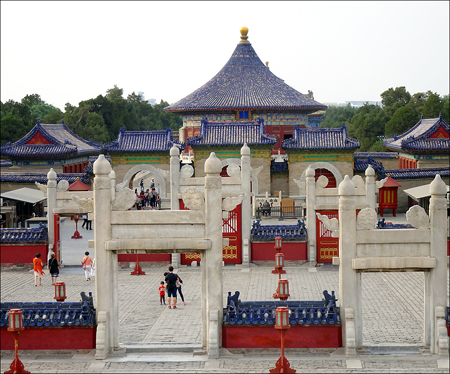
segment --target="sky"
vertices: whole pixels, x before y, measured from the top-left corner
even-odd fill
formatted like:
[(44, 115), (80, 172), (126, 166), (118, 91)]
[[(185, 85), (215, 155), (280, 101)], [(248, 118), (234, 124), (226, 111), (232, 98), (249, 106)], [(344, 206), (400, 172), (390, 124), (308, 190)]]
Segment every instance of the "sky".
[(303, 94), (313, 91), (315, 100), (324, 103), (352, 101), (381, 101), (380, 94), (388, 89), (403, 86), (412, 94), (430, 90), (442, 96), (449, 94), (449, 1), (401, 1), (397, 2), (361, 1), (338, 2), (317, 1), (283, 2), (279, 1), (221, 2), (75, 1), (1, 1), (1, 101), (19, 101), (28, 94), (39, 94), (44, 101), (63, 110), (66, 103), (75, 104), (104, 94), (115, 85), (124, 90), (124, 98), (133, 92), (144, 92), (145, 98), (173, 103), (185, 97), (215, 76), (226, 63), (240, 40), (240, 27), (249, 27), (248, 39), (263, 62), (269, 61), (270, 71)]

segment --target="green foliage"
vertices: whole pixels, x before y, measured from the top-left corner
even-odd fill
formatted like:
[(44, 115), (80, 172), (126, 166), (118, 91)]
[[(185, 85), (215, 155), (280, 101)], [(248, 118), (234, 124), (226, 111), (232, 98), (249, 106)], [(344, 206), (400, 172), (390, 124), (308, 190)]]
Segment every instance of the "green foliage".
[(325, 117), (321, 123), (321, 127), (326, 128), (337, 128), (344, 124), (348, 125), (348, 121), (354, 116), (357, 111), (357, 108), (352, 107), (349, 102), (348, 106), (343, 106), (339, 107), (335, 106), (330, 106), (326, 111)]
[(360, 151), (368, 151), (378, 140), (377, 136), (382, 136), (384, 133), (384, 126), (386, 122), (384, 110), (377, 106), (366, 103), (358, 109), (357, 113), (353, 116), (349, 122), (349, 134), (350, 136), (359, 140), (361, 144)]
[(417, 123), (420, 118), (418, 115), (410, 106), (406, 105), (396, 110), (391, 119), (386, 123), (385, 130), (385, 136), (389, 137), (394, 135), (394, 134), (398, 135), (402, 134), (411, 128), (415, 124)]

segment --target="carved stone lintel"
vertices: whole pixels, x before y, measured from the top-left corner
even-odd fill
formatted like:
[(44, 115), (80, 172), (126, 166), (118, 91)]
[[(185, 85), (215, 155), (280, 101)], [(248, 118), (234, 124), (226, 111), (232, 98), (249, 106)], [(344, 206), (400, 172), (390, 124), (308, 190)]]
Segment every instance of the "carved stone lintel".
[(326, 229), (331, 231), (332, 232), (338, 231), (339, 229), (339, 222), (337, 218), (331, 218), (331, 220), (328, 216), (320, 214), (321, 213), (316, 213), (317, 216), (320, 221), (322, 221)]
[(116, 186), (116, 192), (118, 192), (129, 185), (129, 180), (127, 179), (122, 182), (123, 183), (118, 183)]
[(356, 175), (354, 176), (353, 176), (352, 180), (355, 185), (356, 188), (365, 188), (365, 183), (363, 179), (360, 175)]
[(377, 225), (377, 214), (374, 209), (370, 208), (366, 208), (361, 210), (358, 214), (357, 219), (357, 230), (366, 230), (375, 229)]
[(125, 188), (119, 191), (116, 195), (112, 202), (111, 206), (113, 211), (125, 211), (131, 208), (135, 204), (136, 200), (136, 196), (134, 192), (126, 186)]
[(194, 172), (194, 168), (190, 165), (183, 165), (180, 171), (180, 177), (185, 178), (189, 178), (193, 176)]
[(199, 190), (195, 188), (192, 187), (187, 189), (182, 193), (182, 199), (185, 206), (191, 210), (203, 210), (204, 208), (205, 202), (203, 193)]
[(111, 187), (111, 185), (110, 178), (96, 177), (94, 179), (94, 190), (106, 189), (110, 189)]
[(47, 185), (42, 184), (36, 181), (35, 184), (40, 190), (41, 191), (44, 193), (47, 193)]
[(229, 164), (227, 168), (227, 174), (231, 177), (239, 177), (241, 172), (240, 166), (236, 164)]
[(319, 176), (316, 182), (316, 187), (319, 188), (325, 188), (328, 184), (329, 181), (327, 177), (323, 175)]
[(406, 212), (406, 216), (407, 222), (416, 228), (429, 228), (429, 218), (424, 209), (424, 208), (418, 205), (414, 205)]
[(69, 182), (66, 180), (60, 180), (57, 185), (57, 191), (63, 192), (67, 190), (69, 186)]
[(74, 195), (71, 196), (71, 197), (73, 201), (74, 201), (86, 212), (93, 212), (93, 205), (94, 203), (92, 198), (79, 198), (78, 196)]
[(250, 174), (251, 178), (257, 177), (260, 172), (263, 168), (263, 165), (262, 165), (257, 168), (251, 170)]
[(221, 187), (221, 181), (220, 177), (208, 177), (206, 178), (205, 187), (207, 189), (220, 189)]
[(237, 205), (239, 205), (243, 200), (245, 196), (245, 193), (244, 195), (240, 195), (236, 197), (226, 197), (222, 202), (222, 210), (227, 211), (231, 211), (235, 209)]
[(379, 181), (376, 181), (376, 188), (378, 188), (378, 189), (383, 187), (384, 183), (386, 182), (388, 178), (387, 177)]

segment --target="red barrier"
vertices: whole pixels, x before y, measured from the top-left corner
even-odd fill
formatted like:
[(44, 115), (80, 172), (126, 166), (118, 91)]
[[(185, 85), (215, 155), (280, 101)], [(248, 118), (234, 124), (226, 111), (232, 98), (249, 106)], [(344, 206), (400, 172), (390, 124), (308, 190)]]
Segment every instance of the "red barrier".
[[(292, 325), (290, 329), (286, 331), (284, 339), (284, 348), (337, 348), (342, 346), (342, 341), (341, 326), (306, 326)], [(273, 326), (250, 326), (224, 326), (222, 330), (222, 343), (224, 348), (279, 348), (281, 343), (280, 334), (276, 334)]]
[[(159, 253), (156, 253), (152, 254), (139, 254), (139, 262), (171, 262), (171, 254)], [(136, 254), (119, 254), (118, 257), (118, 262), (136, 262)]]
[[(307, 242), (288, 242), (284, 241), (282, 245), (282, 252), (284, 255), (284, 261), (307, 261)], [(252, 261), (274, 261), (276, 252), (273, 242), (256, 242), (251, 244), (251, 257)]]
[(38, 251), (41, 253), (41, 258), (45, 264), (47, 258), (48, 248), (48, 244), (2, 244), (0, 254), (0, 260), (1, 264), (33, 264), (33, 259)]
[[(20, 335), (20, 350), (62, 350), (95, 349), (96, 333), (96, 328), (72, 327), (48, 327), (44, 328), (26, 327)], [(14, 341), (11, 336), (6, 327), (1, 328), (1, 350), (14, 350)]]

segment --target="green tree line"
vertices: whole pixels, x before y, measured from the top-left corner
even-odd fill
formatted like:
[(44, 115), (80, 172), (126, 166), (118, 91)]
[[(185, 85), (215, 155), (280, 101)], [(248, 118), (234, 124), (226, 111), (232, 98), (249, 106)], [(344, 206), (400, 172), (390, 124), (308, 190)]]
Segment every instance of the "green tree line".
[(358, 139), (362, 145), (359, 151), (368, 151), (375, 152), (388, 150), (383, 145), (382, 137), (390, 137), (394, 135), (400, 135), (408, 130), (416, 124), (420, 119), (423, 114), (423, 118), (437, 118), (441, 112), (444, 122), (449, 123), (449, 95), (442, 97), (437, 94), (430, 91), (417, 93), (412, 96), (403, 85), (402, 87), (390, 88), (380, 95), (382, 99), (382, 107), (366, 103), (360, 108), (352, 108), (350, 104), (342, 107), (330, 106), (326, 111), (321, 127), (326, 128), (338, 127), (345, 123), (349, 136)]
[(163, 112), (163, 108), (169, 105), (167, 102), (163, 101), (153, 106), (146, 101), (142, 100), (140, 95), (133, 93), (123, 99), (123, 90), (115, 85), (114, 88), (108, 89), (105, 96), (101, 95), (88, 100), (82, 101), (76, 106), (69, 103), (65, 104), (64, 112), (41, 99), (40, 94), (26, 95), (19, 103), (11, 100), (4, 103), (0, 101), (1, 135), (1, 143), (15, 142), (27, 134), (40, 119), (41, 123), (48, 124), (65, 123), (75, 134), (87, 140), (92, 140), (105, 143), (117, 139), (120, 128), (124, 127), (128, 131), (155, 130), (162, 130), (167, 127), (176, 131), (182, 126), (182, 118), (176, 114)]

